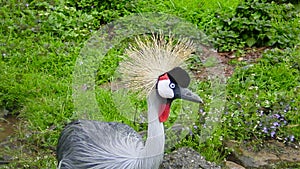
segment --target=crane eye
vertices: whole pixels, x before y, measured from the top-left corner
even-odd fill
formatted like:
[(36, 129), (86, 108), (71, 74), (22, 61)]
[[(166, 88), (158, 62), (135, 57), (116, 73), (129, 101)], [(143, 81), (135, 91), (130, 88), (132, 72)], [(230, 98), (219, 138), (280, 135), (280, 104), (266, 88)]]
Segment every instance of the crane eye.
[(173, 89), (177, 86), (173, 83), (170, 83), (169, 86), (172, 90)]

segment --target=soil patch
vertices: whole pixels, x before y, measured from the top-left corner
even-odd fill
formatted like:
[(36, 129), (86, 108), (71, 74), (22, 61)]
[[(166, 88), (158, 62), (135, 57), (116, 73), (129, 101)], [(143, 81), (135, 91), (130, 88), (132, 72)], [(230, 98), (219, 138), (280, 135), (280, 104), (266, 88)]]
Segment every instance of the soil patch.
[(2, 118), (0, 118), (0, 142), (4, 141), (7, 137), (13, 135), (15, 131), (16, 125), (18, 121), (18, 120), (15, 116), (11, 115), (7, 115)]

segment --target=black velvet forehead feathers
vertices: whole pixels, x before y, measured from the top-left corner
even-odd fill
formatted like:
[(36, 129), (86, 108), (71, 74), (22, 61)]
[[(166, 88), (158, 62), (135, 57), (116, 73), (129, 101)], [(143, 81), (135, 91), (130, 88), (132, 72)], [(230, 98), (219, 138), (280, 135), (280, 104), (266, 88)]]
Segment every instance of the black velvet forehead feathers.
[(167, 72), (171, 79), (172, 78), (180, 87), (187, 88), (189, 86), (190, 82), (190, 78), (187, 72), (181, 68), (179, 67), (175, 67), (175, 68)]

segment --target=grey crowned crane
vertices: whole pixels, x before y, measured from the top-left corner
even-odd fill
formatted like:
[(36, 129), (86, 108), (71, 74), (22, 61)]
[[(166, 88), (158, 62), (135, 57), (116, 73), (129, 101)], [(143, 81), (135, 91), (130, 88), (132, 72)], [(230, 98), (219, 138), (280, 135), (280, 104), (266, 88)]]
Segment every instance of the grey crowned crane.
[(143, 141), (142, 137), (133, 129), (127, 125), (115, 122), (104, 122), (88, 120), (79, 120), (72, 122), (65, 127), (60, 136), (57, 147), (57, 152), (58, 168), (63, 169), (158, 169), (163, 159), (164, 151), (165, 138), (163, 122), (167, 120), (169, 116), (172, 101), (176, 99), (183, 99), (198, 103), (202, 102), (201, 98), (192, 92), (187, 88), (190, 82), (190, 78), (187, 72), (180, 67), (193, 51), (193, 44), (191, 41), (180, 39), (175, 43), (171, 37), (167, 42), (162, 35), (144, 39), (136, 38), (136, 46), (130, 46), (125, 53), (129, 56), (120, 65), (120, 70), (123, 74), (129, 88), (133, 90), (142, 90), (147, 93), (148, 121), (147, 140)]

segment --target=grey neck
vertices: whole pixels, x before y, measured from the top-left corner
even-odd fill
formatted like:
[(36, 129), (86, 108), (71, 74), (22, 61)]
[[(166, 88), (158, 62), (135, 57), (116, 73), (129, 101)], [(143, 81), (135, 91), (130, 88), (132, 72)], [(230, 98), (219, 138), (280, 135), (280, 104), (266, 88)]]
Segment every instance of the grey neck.
[(162, 98), (157, 94), (156, 90), (153, 90), (149, 95), (147, 100), (148, 106), (148, 130), (147, 139), (145, 143), (144, 155), (149, 156), (147, 157), (154, 156), (158, 156), (163, 155), (164, 151), (165, 137), (164, 132), (164, 128), (163, 124), (159, 120), (159, 113), (160, 105), (165, 103), (167, 100)]

